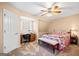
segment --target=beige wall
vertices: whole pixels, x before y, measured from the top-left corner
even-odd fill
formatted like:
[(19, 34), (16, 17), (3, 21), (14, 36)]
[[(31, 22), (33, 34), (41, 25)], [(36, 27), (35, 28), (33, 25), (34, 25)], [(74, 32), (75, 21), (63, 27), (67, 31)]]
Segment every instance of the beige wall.
[(71, 16), (62, 18), (52, 21), (52, 23), (51, 23), (49, 28), (49, 32), (53, 32), (54, 30), (57, 31), (68, 31), (72, 28), (74, 28), (78, 30), (79, 33), (79, 14), (78, 14)]
[(40, 20), (39, 23), (38, 27), (39, 25), (39, 31), (38, 29), (39, 33), (39, 37), (40, 36), (45, 33), (48, 33), (48, 29), (50, 28), (48, 28), (50, 23), (46, 21)]
[(42, 32), (47, 32), (48, 30), (49, 22), (43, 21), (39, 21), (39, 31)]

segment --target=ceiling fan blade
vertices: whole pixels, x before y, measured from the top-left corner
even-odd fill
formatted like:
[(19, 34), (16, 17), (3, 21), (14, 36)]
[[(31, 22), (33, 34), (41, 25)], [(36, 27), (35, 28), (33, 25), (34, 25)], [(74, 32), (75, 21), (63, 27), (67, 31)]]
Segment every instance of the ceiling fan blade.
[(48, 12), (45, 10), (40, 10), (43, 12)]
[(33, 15), (35, 16), (40, 16), (48, 12), (41, 12), (43, 11), (40, 12), (36, 14)]
[(47, 11), (46, 13), (44, 13), (40, 16), (43, 16), (47, 14)]

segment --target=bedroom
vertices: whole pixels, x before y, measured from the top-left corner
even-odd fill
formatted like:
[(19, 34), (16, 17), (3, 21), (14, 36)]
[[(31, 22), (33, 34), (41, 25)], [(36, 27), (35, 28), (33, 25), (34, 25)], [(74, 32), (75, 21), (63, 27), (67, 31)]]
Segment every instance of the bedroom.
[[(79, 27), (79, 7), (78, 9), (79, 2), (3, 2), (5, 3), (0, 3), (0, 20), (1, 18), (0, 23), (1, 21), (0, 26), (0, 37), (1, 35), (0, 40), (1, 40), (0, 43), (0, 49), (1, 55), (6, 55), (23, 56), (56, 56), (54, 55), (58, 56), (60, 55), (71, 56), (79, 56), (79, 50), (78, 52), (79, 46), (78, 48), (79, 44), (78, 43), (79, 39), (78, 41), (79, 29), (78, 31)], [(6, 22), (1, 20), (6, 19), (6, 18), (10, 20), (11, 18), (12, 16), (12, 19), (20, 19), (16, 21), (17, 20), (11, 20), (13, 22), (11, 23), (4, 23)], [(10, 25), (12, 32), (10, 31), (11, 32), (7, 34), (8, 29), (9, 30), (7, 26), (5, 25)], [(18, 37), (14, 37), (14, 35), (11, 33), (16, 33), (14, 34)], [(13, 36), (10, 37), (8, 34), (13, 35)], [(6, 38), (8, 37), (12, 39), (10, 39)], [(3, 33), (2, 31), (4, 31), (4, 34)], [(17, 16), (17, 17), (15, 16), (16, 14)], [(9, 21), (7, 20), (6, 20), (7, 22)], [(32, 37), (31, 38), (31, 39), (28, 38)], [(16, 30), (13, 29), (15, 28)], [(3, 35), (5, 36), (4, 38)], [(15, 39), (17, 40), (12, 40)], [(7, 18), (6, 16), (7, 14)], [(3, 27), (2, 25), (3, 23)], [(5, 18), (2, 18), (3, 17)], [(12, 24), (14, 25), (11, 25)], [(16, 32), (13, 32), (14, 31)], [(45, 39), (42, 39), (43, 38)], [(46, 53), (43, 53), (44, 52)], [(6, 54), (7, 53), (9, 54)]]

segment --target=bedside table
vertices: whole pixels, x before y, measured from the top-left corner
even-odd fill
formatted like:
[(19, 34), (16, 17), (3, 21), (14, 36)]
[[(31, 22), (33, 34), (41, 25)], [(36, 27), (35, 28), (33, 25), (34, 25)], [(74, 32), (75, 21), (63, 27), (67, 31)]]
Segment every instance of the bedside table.
[(73, 44), (77, 45), (78, 43), (78, 37), (76, 36), (71, 36), (70, 39), (70, 43)]

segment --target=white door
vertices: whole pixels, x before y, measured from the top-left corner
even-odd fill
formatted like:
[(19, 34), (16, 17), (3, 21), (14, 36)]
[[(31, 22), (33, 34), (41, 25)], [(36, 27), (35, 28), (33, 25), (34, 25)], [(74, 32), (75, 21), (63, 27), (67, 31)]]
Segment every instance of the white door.
[(19, 47), (20, 45), (20, 41), (19, 28), (19, 23), (20, 25), (18, 17), (13, 13), (5, 9), (3, 11), (3, 34), (4, 32), (3, 36), (4, 40), (3, 39), (4, 45), (3, 49), (5, 54), (6, 53), (7, 53)]

